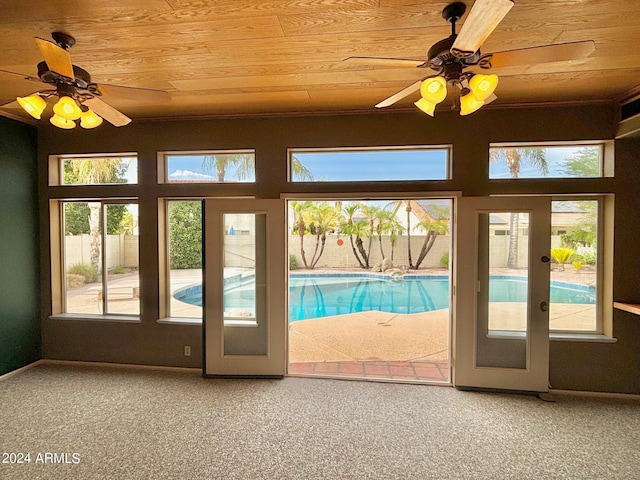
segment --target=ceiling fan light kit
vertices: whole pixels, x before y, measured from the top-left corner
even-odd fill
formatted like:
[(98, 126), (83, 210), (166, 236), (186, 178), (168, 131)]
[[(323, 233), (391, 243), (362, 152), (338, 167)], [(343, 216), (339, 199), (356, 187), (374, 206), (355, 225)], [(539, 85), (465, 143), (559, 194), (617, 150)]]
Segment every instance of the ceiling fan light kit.
[(591, 40), (546, 45), (514, 50), (483, 54), (479, 49), (514, 5), (513, 0), (476, 0), (473, 5), (460, 31), (456, 34), (456, 22), (462, 18), (466, 10), (466, 5), (462, 2), (455, 2), (448, 5), (442, 10), (442, 17), (451, 23), (451, 35), (435, 43), (428, 49), (426, 61), (419, 59), (357, 56), (344, 59), (359, 64), (367, 63), (394, 67), (405, 65), (415, 68), (428, 68), (436, 72), (410, 85), (375, 105), (376, 108), (385, 108), (420, 90), (421, 98), (413, 104), (429, 116), (434, 116), (435, 106), (444, 101), (447, 94), (447, 86), (459, 89), (459, 99), (460, 115), (468, 115), (496, 99), (495, 92), (499, 80), (496, 74), (487, 75), (465, 70), (470, 67), (477, 67), (484, 70), (531, 64), (577, 60), (587, 58), (595, 49), (595, 43)]
[(63, 129), (67, 129), (67, 130), (75, 128), (76, 124), (73, 120), (70, 120), (59, 115), (55, 114), (50, 118), (50, 123), (59, 128)]
[(59, 98), (53, 106), (53, 115), (49, 120), (51, 124), (63, 129), (72, 129), (77, 125), (75, 120), (80, 120), (80, 127), (87, 129), (96, 128), (105, 120), (117, 127), (129, 124), (132, 120), (102, 100), (103, 95), (156, 103), (168, 103), (171, 97), (167, 92), (160, 90), (100, 84), (93, 82), (89, 73), (80, 67), (72, 64), (68, 49), (77, 43), (73, 37), (63, 32), (52, 32), (54, 42), (35, 37), (35, 42), (45, 60), (37, 64), (38, 78), (9, 71), (2, 72), (22, 77), (26, 80), (44, 83), (55, 88), (45, 89), (24, 97), (15, 98), (19, 105), (33, 118), (40, 120), (47, 106), (47, 100), (51, 97)]
[(30, 115), (35, 118), (39, 120), (43, 112), (47, 105), (46, 102), (40, 95), (35, 94), (27, 97), (17, 97), (17, 101), (22, 108)]

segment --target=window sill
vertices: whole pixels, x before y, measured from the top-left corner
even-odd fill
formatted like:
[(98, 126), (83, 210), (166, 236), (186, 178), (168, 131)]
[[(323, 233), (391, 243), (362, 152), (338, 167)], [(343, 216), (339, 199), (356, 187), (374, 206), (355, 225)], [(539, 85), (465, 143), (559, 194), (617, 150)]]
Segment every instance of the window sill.
[(51, 315), (48, 319), (55, 320), (63, 320), (86, 321), (108, 322), (125, 323), (141, 323), (140, 316), (118, 315), (113, 314), (105, 315), (77, 314), (75, 313), (66, 313), (64, 314), (59, 314)]
[(180, 325), (202, 326), (202, 321), (201, 319), (181, 317), (164, 317), (166, 318), (161, 318), (157, 320), (157, 324)]
[[(549, 337), (550, 341), (582, 342), (595, 343), (617, 343), (617, 338), (615, 338), (600, 334), (584, 333), (558, 333), (550, 332)], [(487, 333), (487, 338), (498, 339), (524, 340), (526, 337), (525, 332), (511, 331), (496, 331), (498, 330)]]
[(592, 343), (617, 343), (617, 338), (611, 337), (604, 335), (600, 334), (562, 333), (550, 333), (550, 340), (553, 341), (581, 342)]
[[(254, 328), (258, 326), (257, 321), (251, 317), (231, 317), (224, 320), (224, 327), (229, 327)], [(177, 325), (181, 325), (202, 326), (202, 321), (199, 319), (179, 317), (165, 317), (157, 320), (157, 323), (162, 324)]]

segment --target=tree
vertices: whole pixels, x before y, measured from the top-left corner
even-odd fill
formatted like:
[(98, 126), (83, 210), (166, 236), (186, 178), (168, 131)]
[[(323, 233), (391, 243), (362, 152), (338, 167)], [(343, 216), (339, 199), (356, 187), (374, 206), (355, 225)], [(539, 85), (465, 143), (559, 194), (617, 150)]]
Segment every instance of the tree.
[[(87, 184), (91, 185), (107, 183), (125, 183), (127, 179), (123, 178), (130, 162), (124, 158), (97, 158), (75, 159), (71, 161), (65, 162), (64, 173), (66, 184)], [(89, 233), (91, 237), (90, 254), (91, 263), (99, 268), (100, 266), (101, 243), (100, 220), (101, 202), (88, 202), (86, 204), (89, 210), (88, 220), (89, 224)], [(120, 221), (126, 207), (122, 205), (120, 209), (115, 209), (116, 215), (120, 215)], [(121, 222), (117, 222), (118, 227)]]
[(169, 263), (171, 269), (183, 269), (202, 268), (202, 204), (198, 201), (171, 201), (169, 204)]
[(594, 146), (592, 147), (582, 147), (573, 155), (564, 160), (564, 163), (562, 167), (562, 173), (569, 177), (585, 178), (586, 177), (598, 177), (600, 174), (600, 147)]
[(369, 268), (369, 259), (363, 246), (362, 238), (368, 236), (369, 232), (369, 224), (365, 219), (357, 220), (354, 218), (363, 205), (357, 202), (347, 205), (344, 209), (344, 216), (340, 228), (341, 233), (349, 236), (352, 251), (361, 268), (365, 269)]
[(433, 214), (429, 214), (417, 224), (415, 228), (420, 228), (425, 230), (425, 235), (421, 250), (415, 265), (413, 268), (417, 270), (431, 249), (438, 235), (447, 233), (448, 229), (448, 223), (450, 216), (449, 208), (441, 208), (433, 206)]
[(295, 155), (292, 155), (291, 168), (291, 175), (293, 180), (302, 181), (313, 181), (314, 177), (311, 171), (306, 167), (303, 164)]
[(395, 242), (394, 233), (397, 237), (398, 227), (402, 228), (397, 221), (392, 211), (391, 211), (387, 207), (377, 210), (377, 222), (375, 226), (375, 234), (378, 239), (381, 256), (382, 259), (387, 258), (384, 252), (382, 240), (382, 236), (388, 234), (390, 237), (392, 246), (391, 251), (391, 258), (393, 258), (393, 253)]
[[(255, 159), (254, 155), (246, 154), (217, 154), (203, 156), (202, 167), (204, 171), (215, 171), (218, 182), (223, 183), (230, 168), (235, 167), (235, 176), (237, 180), (242, 181), (255, 176)], [(291, 168), (292, 178), (304, 181), (313, 181), (313, 174), (303, 165), (297, 157), (292, 156)]]
[[(546, 150), (543, 148), (490, 148), (490, 161), (493, 162), (505, 161), (510, 173), (512, 179), (518, 178), (521, 166), (523, 160), (529, 162), (532, 166), (536, 168), (544, 175), (549, 174), (549, 169), (546, 157)], [(507, 264), (507, 268), (517, 268), (518, 264), (518, 244), (519, 222), (520, 213), (514, 211), (510, 216), (510, 234)]]
[(326, 233), (335, 229), (338, 225), (341, 217), (341, 213), (335, 205), (331, 205), (326, 202), (315, 203), (314, 201), (310, 211), (309, 217), (315, 228), (316, 243), (313, 255), (308, 268), (314, 269), (317, 264), (324, 251), (326, 240)]
[(214, 155), (204, 155), (202, 163), (203, 171), (215, 171), (218, 182), (223, 183), (230, 167), (236, 166), (236, 176), (238, 180), (242, 180), (255, 173), (255, 163), (253, 155), (241, 154), (218, 154)]
[(304, 235), (307, 230), (307, 226), (310, 222), (310, 212), (314, 202), (308, 201), (301, 202), (297, 201), (291, 201), (290, 204), (293, 210), (295, 227), (300, 239), (300, 254), (305, 268), (309, 268), (304, 248)]
[[(72, 235), (91, 234), (88, 220), (91, 214), (91, 210), (87, 202), (67, 202), (65, 205), (65, 235)], [(106, 226), (107, 234), (111, 235), (123, 233), (131, 235), (133, 231), (130, 227), (132, 220), (131, 214), (123, 204), (109, 204), (107, 210), (107, 217)]]
[(563, 244), (571, 248), (577, 249), (580, 245), (589, 247), (596, 243), (597, 237), (597, 201), (590, 200), (578, 201), (571, 202), (582, 210), (585, 214), (578, 221), (574, 230), (561, 236)]

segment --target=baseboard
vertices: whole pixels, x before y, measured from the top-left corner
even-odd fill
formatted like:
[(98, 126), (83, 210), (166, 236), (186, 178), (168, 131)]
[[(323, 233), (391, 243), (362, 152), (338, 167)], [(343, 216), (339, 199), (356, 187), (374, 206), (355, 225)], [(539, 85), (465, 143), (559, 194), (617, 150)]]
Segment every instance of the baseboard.
[(45, 361), (41, 359), (12, 371), (0, 376), (0, 381), (5, 380), (15, 375), (22, 373), (27, 370), (44, 362)]
[(79, 361), (67, 360), (44, 359), (39, 361), (43, 364), (56, 365), (78, 366), (103, 367), (126, 369), (151, 370), (162, 371), (184, 372), (187, 373), (202, 373), (202, 368), (182, 367), (160, 366), (153, 365), (129, 364), (102, 362)]
[(640, 400), (640, 394), (632, 394), (609, 392), (586, 391), (572, 390), (550, 389), (548, 393), (551, 394), (593, 397), (608, 398), (621, 399)]

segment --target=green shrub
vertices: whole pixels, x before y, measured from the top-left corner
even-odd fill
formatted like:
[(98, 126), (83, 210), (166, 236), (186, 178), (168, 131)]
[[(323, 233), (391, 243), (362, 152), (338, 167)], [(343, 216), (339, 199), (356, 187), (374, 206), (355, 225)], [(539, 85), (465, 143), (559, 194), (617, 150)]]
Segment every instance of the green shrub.
[(294, 270), (298, 269), (298, 265), (296, 256), (294, 255), (296, 254), (290, 254), (289, 257), (289, 270)]
[(445, 251), (440, 260), (440, 263), (444, 266), (448, 268), (449, 266), (449, 251)]
[(169, 203), (169, 230), (170, 248), (169, 252), (171, 269), (195, 269), (202, 268), (202, 206), (200, 201), (173, 201)]
[(580, 260), (582, 260), (584, 264), (591, 265), (596, 265), (596, 248), (592, 246), (588, 247), (578, 247), (577, 250), (580, 256)]
[(118, 266), (111, 269), (110, 273), (113, 274), (123, 274), (128, 273), (129, 270), (121, 266)]
[(568, 262), (575, 254), (575, 250), (568, 248), (561, 247), (559, 248), (555, 248), (551, 249), (551, 256), (554, 261), (559, 265), (559, 270), (564, 270), (564, 264)]
[(75, 275), (79, 275), (84, 277), (86, 283), (92, 283), (97, 281), (99, 273), (98, 266), (90, 264), (79, 263), (75, 264), (68, 269), (67, 273)]

